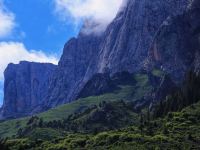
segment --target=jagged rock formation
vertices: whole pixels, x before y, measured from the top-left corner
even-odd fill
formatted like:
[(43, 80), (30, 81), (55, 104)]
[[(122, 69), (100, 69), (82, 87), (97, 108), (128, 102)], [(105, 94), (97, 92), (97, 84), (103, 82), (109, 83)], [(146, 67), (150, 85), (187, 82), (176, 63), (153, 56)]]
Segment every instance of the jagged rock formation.
[(13, 118), (23, 116), (30, 115), (32, 110), (38, 105), (41, 104), (42, 101), (44, 97), (47, 93), (47, 91), (49, 84), (49, 78), (51, 74), (54, 70), (55, 66), (51, 64), (44, 64), (27, 62), (23, 61), (24, 62), (21, 62), (17, 65), (13, 64), (9, 64), (7, 68), (4, 73), (5, 78), (4, 89), (4, 101), (1, 114), (3, 118)]

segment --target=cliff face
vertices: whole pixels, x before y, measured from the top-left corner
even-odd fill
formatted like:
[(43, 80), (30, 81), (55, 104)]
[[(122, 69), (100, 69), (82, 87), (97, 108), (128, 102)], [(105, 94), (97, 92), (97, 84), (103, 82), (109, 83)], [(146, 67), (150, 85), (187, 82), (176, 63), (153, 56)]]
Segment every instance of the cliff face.
[(199, 62), (200, 58), (200, 20), (198, 19), (200, 16), (200, 2), (195, 0), (189, 6), (187, 10), (184, 14), (169, 18), (160, 28), (155, 37), (154, 41), (150, 50), (150, 56), (154, 63), (160, 65), (163, 70), (169, 73), (172, 79), (176, 82), (180, 82), (183, 78), (185, 74), (188, 70), (192, 70), (195, 69), (198, 73), (200, 68)]
[(47, 93), (47, 91), (49, 84), (49, 78), (51, 74), (54, 70), (55, 66), (51, 64), (46, 64), (34, 63), (26, 62), (24, 61), (17, 65), (13, 64), (9, 64), (7, 68), (4, 73), (5, 78), (4, 89), (4, 101), (2, 109), (2, 114), (1, 114), (3, 118), (9, 118), (9, 117), (13, 118), (23, 116), (30, 115), (32, 110), (38, 105), (41, 104), (42, 100)]
[(96, 73), (108, 73), (112, 74), (124, 71), (135, 72), (139, 70), (143, 67), (143, 61), (147, 58), (149, 49), (156, 33), (163, 22), (170, 16), (180, 14), (187, 8), (187, 0), (181, 0), (177, 1), (171, 0), (153, 0), (155, 1), (147, 0), (129, 0), (127, 6), (122, 10), (108, 27), (106, 31), (100, 35), (85, 35), (81, 34), (75, 39), (70, 40), (65, 46), (63, 54), (59, 63), (57, 72), (51, 81), (51, 84), (47, 98), (48, 100), (45, 105), (50, 108), (60, 104), (69, 102), (75, 99), (88, 80)]
[(72, 97), (73, 93), (76, 89), (77, 88), (79, 88), (79, 84), (82, 83), (83, 78), (86, 72), (88, 65), (92, 62), (93, 58), (98, 52), (99, 46), (101, 40), (101, 36), (85, 35), (80, 34), (78, 38), (76, 39), (74, 38), (69, 41), (65, 46), (63, 52), (63, 54), (59, 62), (58, 67), (55, 72), (50, 82), (50, 86), (47, 97), (44, 98), (47, 100), (44, 105), (49, 108), (74, 100)]
[(159, 28), (162, 23), (170, 16), (176, 15), (182, 13), (185, 9), (187, 5), (187, 0), (181, 0), (177, 1), (171, 0), (161, 0), (163, 1), (157, 0), (152, 1), (150, 0), (130, 0), (124, 11), (122, 11), (108, 28), (105, 34), (105, 39), (101, 45), (100, 52), (98, 60), (98, 70), (102, 71), (106, 68), (110, 69), (112, 73), (118, 72), (123, 70), (132, 72), (135, 71), (140, 70), (143, 65), (143, 62), (146, 58), (148, 53), (147, 52), (155, 35)]

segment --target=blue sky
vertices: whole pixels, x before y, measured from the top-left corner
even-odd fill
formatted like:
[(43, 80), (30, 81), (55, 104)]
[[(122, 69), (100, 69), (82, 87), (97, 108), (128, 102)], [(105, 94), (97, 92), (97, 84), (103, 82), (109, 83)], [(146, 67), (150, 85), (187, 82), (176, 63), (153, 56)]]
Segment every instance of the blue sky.
[(41, 62), (50, 62), (56, 64), (61, 56), (63, 47), (66, 42), (72, 37), (77, 36), (83, 22), (83, 20), (88, 19), (98, 24), (98, 28), (93, 29), (92, 27), (85, 28), (85, 34), (98, 33), (98, 34), (104, 31), (107, 26), (113, 19), (116, 15), (121, 5), (124, 0), (56, 0), (0, 0), (0, 105), (2, 104), (3, 96), (3, 83), (4, 81), (3, 72), (8, 64), (9, 63), (17, 63), (22, 60)]
[(44, 51), (48, 53), (55, 53), (59, 55), (60, 55), (63, 47), (63, 44), (71, 37), (76, 35), (78, 31), (78, 27), (76, 30), (73, 25), (73, 24), (62, 22), (54, 12), (54, 6), (55, 8), (53, 1), (49, 0), (5, 0), (4, 5), (11, 11), (15, 14), (16, 28), (13, 35), (3, 39), (5, 41), (14, 41), (23, 42), (27, 49), (43, 50)]

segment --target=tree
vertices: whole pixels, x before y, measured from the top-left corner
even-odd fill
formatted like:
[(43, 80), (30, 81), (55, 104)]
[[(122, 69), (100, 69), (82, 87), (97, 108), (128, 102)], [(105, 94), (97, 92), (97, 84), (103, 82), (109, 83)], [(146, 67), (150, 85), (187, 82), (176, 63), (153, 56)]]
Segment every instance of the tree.
[(148, 107), (147, 114), (147, 124), (149, 124), (151, 119), (150, 113), (150, 109)]
[(142, 113), (141, 112), (140, 119), (140, 124), (139, 128), (141, 132), (141, 135), (143, 135), (144, 122), (144, 117)]
[(38, 125), (39, 127), (43, 127), (44, 125), (43, 119), (41, 117), (39, 120), (39, 124)]
[(33, 116), (28, 120), (27, 125), (28, 125), (32, 124), (39, 119), (37, 116)]
[(22, 137), (23, 135), (23, 130), (24, 129), (20, 128), (17, 133), (17, 136)]
[(151, 117), (150, 110), (148, 107), (147, 114), (147, 119), (146, 123), (147, 127), (147, 134), (149, 135), (153, 135), (153, 126), (151, 122)]
[(0, 150), (9, 150), (8, 146), (6, 144), (7, 139), (1, 139), (0, 137)]

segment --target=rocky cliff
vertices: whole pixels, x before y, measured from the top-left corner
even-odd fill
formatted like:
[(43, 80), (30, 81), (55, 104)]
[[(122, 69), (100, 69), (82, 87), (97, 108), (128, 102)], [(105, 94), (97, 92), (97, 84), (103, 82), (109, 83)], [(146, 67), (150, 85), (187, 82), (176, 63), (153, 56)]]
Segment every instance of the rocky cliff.
[(49, 78), (51, 74), (54, 70), (55, 66), (51, 64), (44, 64), (27, 62), (23, 61), (16, 65), (17, 64), (9, 64), (7, 68), (4, 73), (5, 78), (4, 89), (4, 101), (1, 114), (3, 118), (13, 118), (23, 116), (30, 115), (33, 109), (41, 103), (44, 97), (47, 93), (47, 91), (49, 84)]
[(76, 39), (74, 38), (65, 45), (63, 54), (59, 63), (56, 75), (53, 77), (47, 98), (48, 100), (45, 105), (50, 108), (60, 104), (66, 103), (76, 99), (80, 91), (92, 76), (97, 73), (108, 73), (112, 74), (124, 71), (135, 72), (139, 70), (143, 67), (143, 61), (147, 58), (149, 49), (154, 38), (162, 23), (170, 16), (181, 14), (186, 8), (188, 4), (186, 0), (181, 0), (177, 1), (171, 0), (156, 0), (152, 1), (150, 0), (129, 0), (123, 10), (119, 12), (113, 22), (108, 26), (106, 31), (100, 35), (90, 34), (92, 35), (85, 35), (81, 33)]
[(94, 57), (98, 52), (100, 43), (102, 37), (93, 35), (85, 35), (81, 33), (80, 34), (77, 38), (73, 38), (68, 42), (66, 44), (63, 51), (63, 54), (59, 62), (58, 67), (55, 72), (52, 78), (51, 77), (50, 87), (48, 92), (49, 94), (44, 98), (48, 101), (45, 101), (44, 105), (48, 108), (54, 107), (60, 104), (66, 103), (72, 101), (70, 100), (74, 100), (74, 97), (72, 97), (73, 93), (78, 87), (79, 90), (79, 84), (83, 82), (83, 78), (89, 65), (92, 61)]
[(159, 64), (162, 70), (168, 72), (173, 80), (178, 83), (184, 78), (185, 74), (188, 70), (192, 70), (195, 69), (198, 73), (200, 67), (199, 63), (200, 57), (200, 20), (197, 18), (200, 18), (200, 2), (197, 0), (191, 2), (188, 6), (187, 10), (183, 14), (176, 16), (168, 18), (163, 24), (158, 31), (155, 37), (154, 41), (150, 50), (150, 58), (155, 64)]

